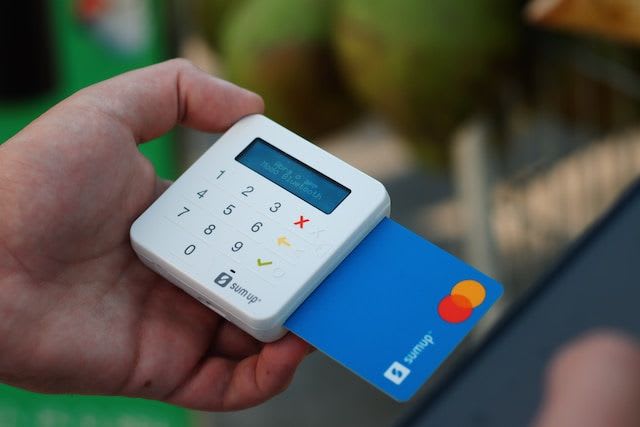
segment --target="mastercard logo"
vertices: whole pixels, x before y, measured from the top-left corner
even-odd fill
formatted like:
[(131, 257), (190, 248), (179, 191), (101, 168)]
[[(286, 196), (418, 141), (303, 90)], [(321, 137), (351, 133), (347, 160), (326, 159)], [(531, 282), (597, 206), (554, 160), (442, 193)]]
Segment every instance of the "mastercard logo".
[(438, 313), (443, 320), (450, 323), (460, 323), (465, 321), (471, 316), (473, 309), (482, 304), (486, 296), (486, 290), (481, 284), (473, 280), (465, 280), (456, 284), (452, 289), (451, 293), (440, 301), (438, 308)]

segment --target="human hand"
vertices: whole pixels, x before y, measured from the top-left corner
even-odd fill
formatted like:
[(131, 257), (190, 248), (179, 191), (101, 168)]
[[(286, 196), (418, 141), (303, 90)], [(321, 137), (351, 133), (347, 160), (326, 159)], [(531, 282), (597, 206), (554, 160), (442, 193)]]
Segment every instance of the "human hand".
[(291, 334), (274, 343), (263, 345), (142, 265), (129, 245), (129, 227), (168, 185), (158, 178), (150, 162), (139, 153), (136, 144), (154, 139), (179, 124), (211, 132), (223, 131), (243, 116), (263, 111), (263, 101), (256, 95), (201, 72), (184, 60), (174, 60), (128, 73), (88, 88), (61, 102), (0, 147), (0, 365), (0, 381), (39, 392), (126, 395), (160, 400), (183, 406), (207, 410), (231, 410), (255, 405), (284, 390), (310, 347)]
[(585, 337), (570, 345), (559, 354), (550, 366), (546, 389), (546, 394), (542, 409), (535, 424), (536, 427), (635, 427), (640, 426), (640, 345), (631, 338), (616, 333), (606, 332), (598, 332)]

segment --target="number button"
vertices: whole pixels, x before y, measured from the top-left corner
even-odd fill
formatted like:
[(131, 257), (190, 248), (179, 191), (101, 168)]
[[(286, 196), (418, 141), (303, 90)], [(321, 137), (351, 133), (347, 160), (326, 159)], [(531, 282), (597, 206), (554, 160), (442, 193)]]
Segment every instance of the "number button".
[(189, 266), (189, 273), (196, 276), (201, 275), (209, 265), (207, 260), (212, 258), (212, 249), (191, 233), (181, 228), (174, 224), (163, 229), (163, 233), (159, 233), (159, 239), (165, 241), (164, 245), (171, 254), (174, 257), (179, 261)]
[(243, 210), (242, 212), (238, 212), (238, 215), (233, 217), (233, 227), (239, 232), (245, 235), (253, 241), (263, 244), (269, 240), (269, 236), (274, 227), (273, 222), (262, 216), (250, 211), (246, 212)]
[(269, 211), (273, 213), (277, 213), (282, 206), (283, 205), (279, 202), (275, 202), (270, 206)]
[(179, 211), (176, 216), (179, 217), (180, 217), (191, 212), (191, 211), (192, 210), (185, 206), (183, 206)]
[(225, 208), (224, 208), (222, 212), (223, 214), (228, 216), (229, 215), (233, 212), (236, 207), (234, 204), (230, 204)]
[(216, 220), (212, 215), (205, 212), (199, 207), (194, 204), (185, 203), (184, 199), (167, 204), (164, 210), (166, 212), (165, 217), (178, 226), (183, 232), (204, 242), (210, 242), (217, 241), (220, 237), (224, 236), (225, 231), (225, 227)]
[(257, 257), (264, 256), (261, 245), (246, 237), (246, 230), (242, 230), (245, 234), (241, 234), (239, 229), (235, 229), (235, 233), (231, 233), (224, 237), (224, 241), (219, 247), (224, 254), (245, 267), (250, 267), (255, 265)]
[(203, 233), (208, 236), (212, 235), (216, 227), (214, 224), (209, 224), (205, 229), (204, 227)]
[(246, 197), (249, 197), (249, 193), (251, 193), (256, 189), (252, 186), (248, 186), (244, 189), (246, 190), (241, 191), (241, 194)]
[(252, 244), (237, 234), (227, 236), (225, 243), (219, 248), (222, 249), (224, 254), (240, 264), (240, 265), (247, 266), (251, 259), (254, 248)]
[(199, 190), (196, 194), (200, 200), (201, 199), (207, 194), (208, 190), (209, 189), (205, 189), (200, 191)]

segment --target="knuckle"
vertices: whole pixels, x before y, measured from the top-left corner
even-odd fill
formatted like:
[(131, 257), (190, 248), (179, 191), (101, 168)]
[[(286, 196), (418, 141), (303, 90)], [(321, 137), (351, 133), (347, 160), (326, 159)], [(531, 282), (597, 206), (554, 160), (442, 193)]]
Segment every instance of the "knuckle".
[(170, 60), (169, 60), (164, 64), (167, 64), (170, 68), (174, 68), (178, 70), (193, 70), (197, 68), (190, 60), (183, 58), (175, 58)]

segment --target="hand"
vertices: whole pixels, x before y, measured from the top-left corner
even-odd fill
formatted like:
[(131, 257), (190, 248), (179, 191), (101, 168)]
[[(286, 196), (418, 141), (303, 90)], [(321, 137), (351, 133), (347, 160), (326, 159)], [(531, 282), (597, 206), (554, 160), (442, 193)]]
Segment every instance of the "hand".
[(544, 404), (535, 426), (540, 427), (560, 427), (569, 426), (592, 427), (640, 427), (640, 346), (632, 338), (609, 332), (597, 332), (570, 345), (556, 357), (550, 367)]
[(310, 347), (291, 334), (272, 344), (261, 344), (143, 266), (130, 247), (128, 233), (131, 223), (158, 197), (167, 185), (157, 177), (151, 164), (139, 152), (136, 145), (158, 137), (179, 124), (211, 132), (223, 131), (244, 115), (263, 111), (263, 101), (256, 95), (205, 74), (183, 60), (175, 60), (134, 71), (83, 90), (59, 104), (0, 147), (0, 381), (40, 392), (126, 395), (161, 400), (188, 407), (207, 410), (231, 410), (255, 405), (284, 390)]

